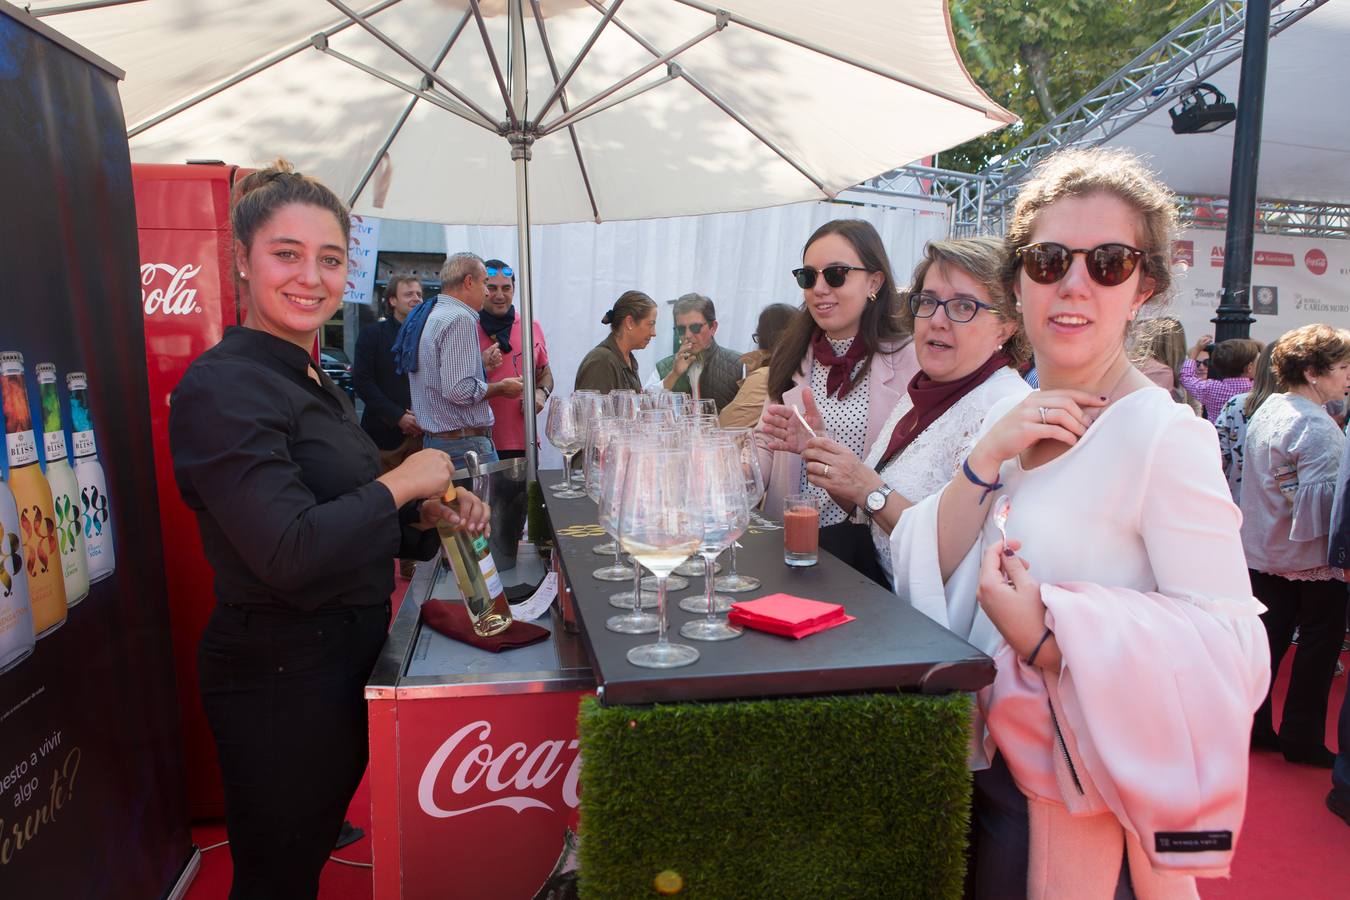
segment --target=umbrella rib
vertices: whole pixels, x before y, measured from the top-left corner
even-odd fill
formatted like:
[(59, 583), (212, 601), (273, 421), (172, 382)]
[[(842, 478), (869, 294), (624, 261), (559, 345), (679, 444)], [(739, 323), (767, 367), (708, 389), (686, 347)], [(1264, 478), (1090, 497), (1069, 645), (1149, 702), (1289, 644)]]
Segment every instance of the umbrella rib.
[[(821, 179), (814, 175), (771, 139), (759, 131), (733, 109), (714, 92), (681, 67), (675, 67), (674, 73), (735, 121), (813, 184), (828, 198), (832, 199), (837, 194), (829, 190)], [(614, 24), (647, 51), (655, 55), (660, 52), (634, 29), (628, 26), (616, 16), (613, 20)], [(718, 11), (719, 23), (725, 20), (726, 13)], [(587, 0), (589, 4), (598, 8), (600, 0)]]
[[(561, 95), (564, 89), (623, 2), (623, 0), (614, 0), (603, 14), (601, 19), (576, 56), (562, 79), (558, 79), (555, 65), (553, 75), (556, 85), (535, 116), (536, 121), (541, 121), (552, 105)], [(531, 0), (538, 21), (539, 5), (535, 0)], [(541, 36), (543, 33), (542, 22), (540, 26)], [(549, 62), (552, 66), (551, 52)]]
[[(325, 54), (343, 62), (363, 72), (441, 108), (460, 117), (477, 126), (484, 127), (482, 123), (472, 111), (450, 100), (410, 85), (355, 59), (325, 45), (315, 47)], [(498, 130), (494, 127), (489, 129), (495, 134)]]
[[(583, 183), (593, 214), (594, 221), (600, 222), (598, 207), (575, 129), (568, 125), (568, 132), (578, 164)], [(544, 22), (539, 0), (530, 0), (545, 56), (553, 78), (558, 82), (558, 70)], [(556, 95), (565, 114), (568, 110), (568, 102), (562, 89), (563, 85), (559, 83)]]
[[(641, 44), (657, 58), (565, 113), (556, 118), (551, 122), (540, 126), (544, 133), (556, 131), (559, 127), (576, 121), (593, 106), (599, 103), (643, 76), (717, 33), (726, 25), (725, 20), (719, 19), (717, 23), (673, 49), (662, 54), (654, 47), (637, 37), (614, 16), (612, 21)], [(635, 96), (643, 91), (639, 91), (629, 96)]]
[(340, 0), (326, 0), (329, 4), (340, 10), (380, 42), (416, 68), (424, 75), (483, 119), (479, 124), (495, 132), (499, 130), (497, 123), (491, 116), (470, 98), (462, 93), (400, 45), (366, 20), (366, 14), (359, 14)]
[[(260, 60), (204, 90), (158, 113), (149, 119), (137, 123), (128, 129), (127, 137), (132, 138), (174, 116), (268, 69), (313, 46), (313, 36)], [(362, 15), (371, 16), (402, 1), (400, 0), (382, 0), (363, 11)], [(352, 26), (355, 22), (349, 18), (318, 33), (326, 37), (330, 37)]]
[(678, 64), (670, 63), (668, 74), (660, 78), (613, 97), (597, 105), (593, 105), (587, 110), (561, 116), (553, 123), (538, 130), (541, 137), (554, 133), (560, 128), (572, 129), (578, 123), (655, 88), (666, 84), (681, 77), (684, 71)]
[(999, 121), (1012, 122), (1016, 119), (1001, 109), (991, 110), (986, 106), (937, 88), (909, 79), (871, 63), (860, 60), (794, 35), (696, 0), (674, 0), (678, 3), (709, 14), (725, 16), (731, 21), (746, 28), (885, 78), (969, 109)]
[[(423, 99), (420, 93), (409, 100), (403, 112), (393, 126), (388, 135), (372, 158), (348, 201), (349, 206), (354, 205), (375, 171), (381, 159), (388, 151), (394, 140), (410, 116), (418, 99)], [(451, 33), (432, 66), (438, 69), (444, 61), (466, 24), (469, 15), (467, 10), (459, 24)]]
[(69, 13), (86, 11), (108, 7), (142, 2), (146, 0), (84, 0), (84, 2), (75, 2), (62, 6), (49, 8), (41, 10), (33, 10), (25, 7), (25, 12), (34, 17), (38, 18)]
[[(502, 72), (482, 15), (479, 0), (469, 0), (472, 12), (478, 26), (489, 61), (500, 91), (512, 131), (519, 131), (521, 127), (520, 117), (516, 110)], [(518, 0), (508, 0), (508, 2), (518, 2)]]

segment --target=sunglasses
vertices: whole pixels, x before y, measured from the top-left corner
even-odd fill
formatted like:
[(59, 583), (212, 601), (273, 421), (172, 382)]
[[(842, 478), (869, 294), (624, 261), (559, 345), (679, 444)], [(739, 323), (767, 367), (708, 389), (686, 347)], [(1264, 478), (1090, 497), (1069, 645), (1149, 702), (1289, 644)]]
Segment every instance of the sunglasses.
[(918, 292), (908, 295), (908, 301), (911, 312), (916, 318), (929, 318), (935, 315), (938, 309), (942, 308), (948, 320), (954, 323), (966, 323), (971, 321), (981, 309), (996, 310), (992, 305), (967, 297), (959, 297), (943, 300), (928, 292)]
[(486, 273), (488, 277), (495, 277), (499, 275), (510, 278), (514, 278), (514, 273), (511, 267), (507, 266), (498, 267), (494, 266), (486, 266)]
[(705, 326), (705, 323), (697, 323), (688, 325), (675, 325), (674, 329), (677, 336), (683, 337), (687, 331), (695, 335), (699, 335)]
[(854, 271), (871, 271), (863, 267), (844, 265), (831, 265), (819, 270), (812, 267), (803, 267), (791, 271), (801, 289), (810, 289), (815, 286), (818, 274), (823, 275), (827, 285), (833, 288), (842, 287), (849, 272)]
[(1120, 243), (1105, 243), (1090, 249), (1072, 248), (1053, 242), (1040, 242), (1018, 248), (1015, 252), (1027, 276), (1038, 284), (1053, 284), (1064, 278), (1071, 267), (1074, 254), (1083, 254), (1090, 279), (1103, 286), (1110, 287), (1122, 284), (1134, 273), (1145, 254), (1142, 250)]

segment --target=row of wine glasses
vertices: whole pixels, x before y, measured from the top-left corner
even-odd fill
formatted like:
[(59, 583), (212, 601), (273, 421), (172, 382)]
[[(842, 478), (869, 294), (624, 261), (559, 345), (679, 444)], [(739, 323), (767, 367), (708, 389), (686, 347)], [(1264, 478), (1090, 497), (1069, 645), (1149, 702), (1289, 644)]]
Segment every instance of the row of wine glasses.
[[(679, 629), (690, 640), (729, 640), (743, 633), (725, 620), (732, 601), (718, 590), (734, 593), (758, 588), (759, 580), (736, 572), (735, 545), (763, 496), (764, 480), (751, 430), (718, 428), (714, 401), (696, 400), (680, 393), (618, 391), (605, 395), (584, 391), (550, 398), (547, 437), (565, 455), (568, 477), (553, 488), (561, 498), (588, 497), (597, 504), (597, 522), (613, 540), (593, 549), (613, 560), (592, 574), (601, 581), (633, 581), (632, 590), (614, 594), (609, 602), (625, 611), (608, 619), (606, 627), (619, 633), (658, 634), (656, 643), (633, 648), (628, 657), (636, 665), (663, 668), (690, 664), (699, 657), (696, 648), (671, 643), (666, 633), (666, 600), (668, 592), (689, 586), (676, 569), (704, 577), (704, 596), (689, 596), (679, 604), (683, 610), (703, 615)], [(731, 570), (719, 578), (716, 557), (731, 548)], [(574, 486), (572, 459), (581, 454), (581, 491)], [(625, 563), (624, 552), (632, 558), (632, 566)], [(643, 567), (654, 573), (643, 579)]]

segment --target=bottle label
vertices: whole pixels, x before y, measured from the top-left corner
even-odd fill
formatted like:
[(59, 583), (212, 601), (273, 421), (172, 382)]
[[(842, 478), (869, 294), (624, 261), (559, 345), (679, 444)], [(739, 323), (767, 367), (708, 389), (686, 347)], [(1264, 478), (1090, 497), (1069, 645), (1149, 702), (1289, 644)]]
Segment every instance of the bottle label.
[(474, 539), (473, 546), (476, 554), (480, 555), (478, 566), (486, 584), (489, 602), (505, 592), (490, 551), (487, 551), (488, 543), (487, 539), (481, 535)]
[(44, 432), (44, 455), (49, 465), (54, 461), (67, 460), (67, 451), (64, 432)]
[(38, 458), (34, 431), (30, 430), (16, 433), (7, 433), (6, 438), (9, 464), (11, 468), (28, 465), (37, 462)]
[(78, 458), (96, 455), (96, 445), (93, 430), (86, 431), (74, 432), (72, 435), (72, 440), (74, 455)]

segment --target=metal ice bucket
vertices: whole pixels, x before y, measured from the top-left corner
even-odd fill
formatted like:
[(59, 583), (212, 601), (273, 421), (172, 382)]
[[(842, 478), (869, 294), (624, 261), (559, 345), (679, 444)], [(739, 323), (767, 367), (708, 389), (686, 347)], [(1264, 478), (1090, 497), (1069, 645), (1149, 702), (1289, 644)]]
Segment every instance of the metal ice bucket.
[(451, 478), (456, 485), (465, 487), (491, 506), (491, 549), (499, 571), (506, 571), (514, 568), (526, 521), (527, 497), (526, 460), (522, 457), (481, 464), (475, 451), (465, 453), (465, 468), (455, 470)]

